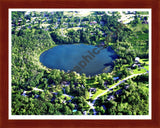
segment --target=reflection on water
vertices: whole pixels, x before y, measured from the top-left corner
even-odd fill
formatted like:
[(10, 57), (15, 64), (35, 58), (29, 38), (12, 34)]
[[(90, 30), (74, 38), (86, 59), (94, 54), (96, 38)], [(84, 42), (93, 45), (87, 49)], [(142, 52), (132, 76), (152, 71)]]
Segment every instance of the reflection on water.
[(117, 56), (113, 50), (109, 47), (108, 48), (98, 47), (92, 45), (78, 44), (70, 44), (68, 45), (62, 45), (56, 46), (42, 53), (40, 57), (40, 62), (45, 66), (52, 69), (58, 69), (66, 71), (75, 71), (79, 73), (84, 73), (87, 75), (94, 75), (105, 72), (111, 72), (113, 68), (113, 62), (116, 58)]

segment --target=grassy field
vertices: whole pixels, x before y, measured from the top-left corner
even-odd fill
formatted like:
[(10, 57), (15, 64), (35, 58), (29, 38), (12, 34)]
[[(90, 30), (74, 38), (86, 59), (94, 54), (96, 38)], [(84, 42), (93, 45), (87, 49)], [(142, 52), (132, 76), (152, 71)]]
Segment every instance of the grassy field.
[(71, 97), (65, 95), (61, 95), (61, 97), (60, 98), (64, 100), (66, 98), (67, 101), (72, 99), (71, 98)]
[(140, 59), (140, 63), (144, 63), (149, 64), (149, 59)]
[(147, 72), (145, 71), (147, 70), (138, 68), (133, 70), (133, 74), (138, 74), (143, 73)]
[[(73, 28), (68, 28), (62, 29), (62, 30), (64, 34), (68, 33), (68, 31), (73, 29), (74, 30), (76, 31), (83, 28), (81, 27), (71, 27)], [(60, 30), (61, 32), (61, 29)]]
[(98, 88), (98, 89), (95, 94), (94, 93), (91, 99), (94, 100), (97, 96), (107, 90), (103, 90)]
[(147, 65), (143, 67), (146, 69), (149, 70), (149, 66)]
[(140, 59), (140, 63), (144, 63), (147, 64), (143, 67), (148, 70), (149, 70), (149, 59)]

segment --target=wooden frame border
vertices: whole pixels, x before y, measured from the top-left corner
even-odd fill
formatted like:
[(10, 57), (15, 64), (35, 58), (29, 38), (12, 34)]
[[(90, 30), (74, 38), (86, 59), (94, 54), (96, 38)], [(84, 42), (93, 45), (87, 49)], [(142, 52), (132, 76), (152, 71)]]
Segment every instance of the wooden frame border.
[[(16, 0), (12, 1), (8, 0), (1, 0), (0, 3), (0, 127), (5, 128), (25, 128), (32, 127), (36, 128), (49, 127), (47, 128), (53, 127), (57, 128), (58, 127), (64, 128), (69, 127), (69, 128), (76, 127), (83, 128), (85, 127), (90, 128), (90, 127), (94, 128), (105, 127), (103, 128), (110, 127), (145, 127), (143, 128), (152, 127), (156, 128), (160, 127), (160, 121), (159, 123), (160, 116), (160, 112), (159, 110), (160, 106), (160, 102), (159, 98), (160, 98), (159, 92), (160, 88), (160, 84), (159, 80), (160, 76), (159, 74), (160, 70), (159, 66), (160, 62), (159, 56), (159, 51), (160, 45), (158, 40), (160, 35), (159, 31), (160, 29), (160, 25), (157, 23), (160, 23), (160, 12), (159, 14), (160, 6), (160, 1), (156, 0), (136, 0), (132, 1), (126, 0), (114, 0), (110, 1), (100, 0), (67, 0), (69, 1), (61, 0), (58, 1), (54, 0), (43, 0), (39, 2), (38, 0), (26, 1), (28, 0)], [(8, 117), (8, 72), (8, 50), (9, 46), (8, 31), (8, 19), (9, 21), (8, 14), (9, 8), (151, 8), (152, 10), (152, 120), (9, 120)]]

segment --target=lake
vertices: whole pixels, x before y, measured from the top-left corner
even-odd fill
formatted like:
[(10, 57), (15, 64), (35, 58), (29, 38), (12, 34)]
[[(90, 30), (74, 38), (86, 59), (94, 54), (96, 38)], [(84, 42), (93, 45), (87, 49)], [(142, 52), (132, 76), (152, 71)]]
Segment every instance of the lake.
[(91, 76), (105, 72), (111, 72), (113, 68), (114, 65), (113, 62), (117, 57), (117, 56), (113, 50), (109, 47), (105, 48), (91, 45), (79, 44), (69, 44), (67, 45), (62, 45), (56, 46), (44, 52), (40, 55), (40, 62), (45, 66), (48, 68), (53, 69), (58, 69), (66, 71), (64, 72), (72, 71), (76, 71), (76, 72), (81, 74), (84, 73), (88, 76), (88, 75), (92, 75)]

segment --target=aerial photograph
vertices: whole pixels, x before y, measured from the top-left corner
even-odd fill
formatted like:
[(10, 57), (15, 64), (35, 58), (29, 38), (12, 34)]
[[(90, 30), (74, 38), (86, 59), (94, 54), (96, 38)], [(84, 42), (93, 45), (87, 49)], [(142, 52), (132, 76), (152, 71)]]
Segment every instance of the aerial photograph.
[(112, 115), (149, 115), (149, 105), (150, 85), (149, 81), (150, 75), (150, 44), (149, 37), (150, 13), (146, 10), (114, 10), (104, 9), (100, 10), (88, 9), (70, 9), (65, 10), (47, 9), (34, 9), (18, 10), (19, 9), (10, 11), (10, 45), (11, 51), (10, 62), (10, 77), (11, 81), (10, 86), (10, 102), (11, 107), (10, 111), (11, 115), (81, 115), (85, 116)]

